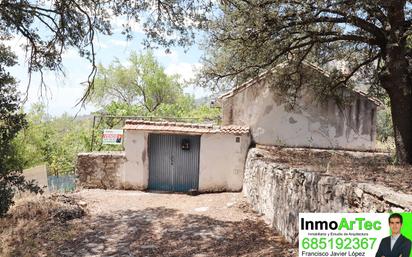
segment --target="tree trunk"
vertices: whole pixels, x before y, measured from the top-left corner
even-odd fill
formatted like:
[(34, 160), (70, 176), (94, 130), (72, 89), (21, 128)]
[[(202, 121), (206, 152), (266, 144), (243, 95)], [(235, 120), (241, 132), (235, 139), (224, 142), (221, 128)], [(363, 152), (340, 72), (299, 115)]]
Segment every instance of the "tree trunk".
[(386, 6), (388, 13), (387, 17), (390, 25), (386, 34), (387, 41), (383, 52), (385, 57), (386, 70), (381, 78), (382, 85), (389, 94), (391, 105), (391, 109), (394, 132), (398, 164), (412, 164), (412, 93), (411, 78), (409, 72), (409, 63), (406, 57), (408, 48), (405, 34), (408, 29), (405, 20), (405, 8), (406, 0), (400, 1), (388, 1), (389, 5)]
[(395, 140), (397, 157), (399, 164), (412, 164), (412, 92), (402, 92), (402, 90), (397, 90), (394, 92), (390, 92), (389, 95), (391, 102), (391, 109)]

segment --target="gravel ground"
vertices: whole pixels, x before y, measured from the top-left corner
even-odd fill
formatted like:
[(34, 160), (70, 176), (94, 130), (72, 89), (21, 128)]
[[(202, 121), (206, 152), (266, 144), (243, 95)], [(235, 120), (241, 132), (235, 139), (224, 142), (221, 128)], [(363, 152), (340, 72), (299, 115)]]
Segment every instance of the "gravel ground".
[(82, 199), (87, 205), (88, 215), (81, 221), (85, 228), (72, 240), (66, 242), (58, 248), (59, 256), (191, 256), (195, 257), (216, 256), (296, 256), (296, 250), (282, 239), (273, 229), (269, 228), (257, 214), (250, 210), (240, 193), (203, 194), (196, 196), (181, 194), (149, 193), (134, 191), (102, 190), (83, 190), (74, 194), (77, 199)]

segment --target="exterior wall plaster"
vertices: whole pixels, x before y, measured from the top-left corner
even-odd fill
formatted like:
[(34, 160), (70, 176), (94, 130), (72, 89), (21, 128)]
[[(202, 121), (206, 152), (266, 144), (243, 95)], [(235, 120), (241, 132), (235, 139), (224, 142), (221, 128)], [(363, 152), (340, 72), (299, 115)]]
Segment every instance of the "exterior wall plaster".
[[(253, 140), (258, 144), (269, 145), (326, 148), (371, 150), (375, 148), (375, 141), (376, 105), (365, 97), (355, 93), (351, 93), (352, 102), (341, 110), (334, 100), (330, 100), (326, 103), (317, 103), (313, 94), (310, 90), (303, 90), (302, 96), (298, 98), (294, 109), (290, 110), (275, 94), (270, 84), (266, 80), (261, 80), (254, 85), (241, 89), (233, 95), (222, 99), (223, 125), (246, 125), (250, 126)], [(345, 93), (350, 94), (349, 89)]]
[[(149, 179), (148, 132), (126, 130), (124, 134), (125, 138), (124, 144), (125, 152), (109, 153), (86, 153), (78, 155), (78, 162), (76, 167), (79, 180), (79, 185), (88, 188), (136, 189), (141, 190), (147, 189)], [(243, 183), (244, 165), (250, 141), (249, 135), (236, 136), (232, 134), (203, 134), (200, 139), (199, 178), (199, 191), (204, 192), (235, 191), (241, 191)], [(241, 142), (235, 141), (238, 136)]]
[[(205, 134), (201, 136), (200, 158), (199, 169), (199, 191), (204, 192), (208, 191), (212, 192), (223, 191), (239, 191), (242, 189), (244, 170), (244, 166), (248, 148), (250, 144), (250, 139), (249, 135), (238, 136), (230, 134)], [(236, 137), (240, 137), (240, 142), (236, 143)]]
[(146, 132), (129, 130), (125, 130), (125, 139), (124, 143), (125, 151), (125, 155), (126, 159), (124, 172), (122, 174), (122, 178), (125, 184), (131, 188), (136, 188), (142, 190), (148, 188), (149, 174), (149, 169), (148, 146), (148, 133)]

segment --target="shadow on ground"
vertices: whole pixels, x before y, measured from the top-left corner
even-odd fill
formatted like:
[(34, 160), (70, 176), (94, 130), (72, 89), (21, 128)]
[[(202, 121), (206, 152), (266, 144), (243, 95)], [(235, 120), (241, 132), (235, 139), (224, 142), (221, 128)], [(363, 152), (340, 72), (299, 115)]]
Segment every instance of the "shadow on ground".
[(260, 220), (245, 220), (238, 222), (217, 220), (207, 216), (194, 214), (184, 215), (176, 210), (162, 207), (158, 208), (150, 208), (134, 211), (129, 210), (102, 216), (84, 218), (84, 224), (86, 228), (71, 241), (67, 241), (57, 249), (55, 254), (59, 256), (198, 256), (289, 256), (290, 245), (283, 241), (281, 237)]

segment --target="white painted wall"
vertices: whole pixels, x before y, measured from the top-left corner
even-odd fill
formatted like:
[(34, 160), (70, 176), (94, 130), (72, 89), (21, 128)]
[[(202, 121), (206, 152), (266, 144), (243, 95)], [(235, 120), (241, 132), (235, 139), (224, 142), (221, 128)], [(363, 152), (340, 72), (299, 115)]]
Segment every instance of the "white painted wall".
[(123, 183), (125, 188), (135, 188), (143, 190), (147, 188), (148, 185), (149, 175), (148, 142), (148, 134), (149, 133), (135, 130), (125, 130), (124, 133), (125, 138), (124, 142), (124, 146), (125, 150), (126, 160), (123, 171), (120, 172), (121, 180)]
[[(230, 134), (205, 134), (201, 136), (199, 167), (199, 191), (204, 192), (233, 191), (238, 191), (242, 190), (243, 180), (244, 166), (250, 141), (249, 135), (238, 136)], [(149, 175), (148, 137), (148, 132), (129, 130), (124, 130), (125, 138), (124, 142), (126, 161), (123, 168), (119, 171), (123, 187), (133, 189), (147, 189), (148, 185)], [(240, 142), (236, 143), (236, 137), (240, 137)]]
[(199, 172), (199, 191), (203, 192), (208, 191), (212, 192), (223, 191), (240, 191), (242, 187), (244, 171), (244, 164), (246, 159), (248, 148), (250, 144), (250, 139), (249, 135), (244, 135), (240, 136), (240, 142), (236, 143), (236, 135), (228, 134), (204, 134), (201, 137)]
[(376, 105), (364, 97), (353, 93), (352, 103), (341, 111), (336, 103), (332, 99), (325, 104), (317, 103), (313, 94), (307, 89), (297, 101), (295, 110), (289, 110), (286, 106), (273, 91), (270, 84), (263, 80), (257, 84), (241, 90), (232, 96), (222, 99), (223, 119), (223, 124), (246, 125), (250, 126), (253, 140), (258, 144), (286, 146), (327, 148), (370, 150), (375, 148), (376, 127)]
[(46, 165), (44, 164), (40, 165), (38, 165), (38, 166), (23, 170), (23, 174), (26, 180), (35, 180), (41, 188), (46, 187), (45, 191), (47, 191), (48, 184), (47, 173)]

